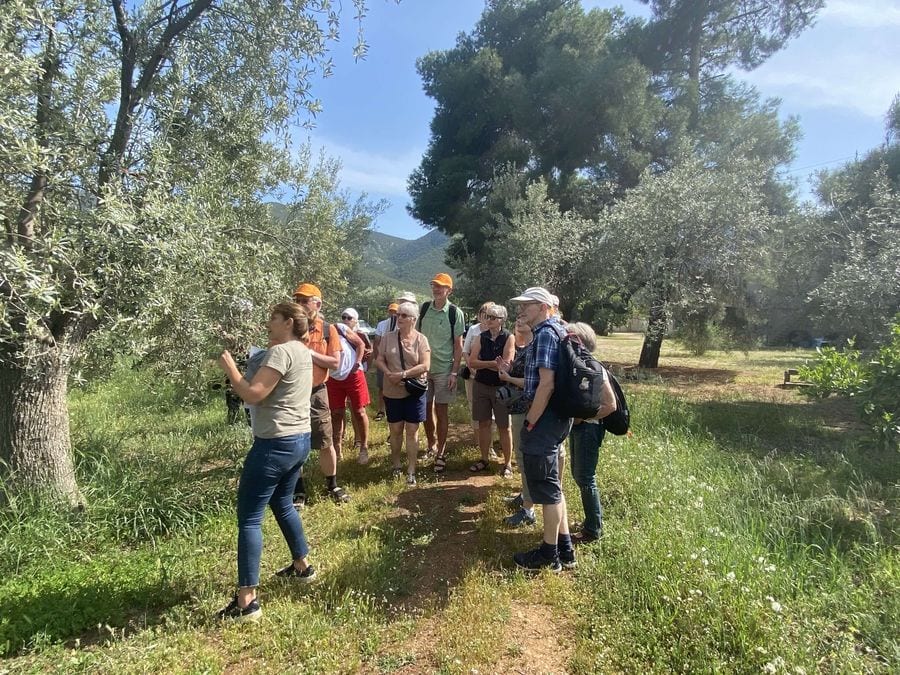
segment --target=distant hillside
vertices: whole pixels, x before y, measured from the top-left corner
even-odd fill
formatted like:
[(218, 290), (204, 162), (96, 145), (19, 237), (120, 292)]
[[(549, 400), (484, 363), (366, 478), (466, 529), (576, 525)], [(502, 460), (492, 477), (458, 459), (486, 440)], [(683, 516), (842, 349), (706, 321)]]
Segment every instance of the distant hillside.
[[(454, 270), (448, 267), (444, 261), (445, 253), (449, 238), (440, 232), (435, 230), (415, 240), (409, 240), (377, 232), (371, 232), (360, 266), (359, 275), (362, 282), (370, 286), (385, 284), (421, 293), (428, 293), (429, 283), (435, 272), (442, 271), (454, 274)], [(287, 206), (276, 202), (269, 202), (267, 205), (273, 217), (280, 220), (287, 220)]]
[(391, 283), (409, 287), (409, 290), (424, 291), (428, 289), (430, 280), (437, 271), (455, 272), (444, 263), (446, 247), (449, 241), (445, 235), (436, 230), (414, 240), (408, 240), (377, 232), (370, 233), (370, 242), (364, 254), (362, 264), (361, 277), (364, 282), (370, 284)]

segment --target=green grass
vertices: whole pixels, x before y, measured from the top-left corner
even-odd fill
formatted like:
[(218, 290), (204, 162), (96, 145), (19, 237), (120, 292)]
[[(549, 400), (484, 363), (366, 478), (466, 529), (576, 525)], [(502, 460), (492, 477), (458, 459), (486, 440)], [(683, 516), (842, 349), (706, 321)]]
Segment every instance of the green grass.
[[(413, 492), (389, 478), (385, 426), (373, 423), (372, 464), (366, 468), (344, 459), (340, 476), (355, 498), (341, 508), (319, 497), (302, 513), (321, 580), (310, 587), (296, 587), (267, 577), (286, 560), (286, 547), (272, 518), (266, 517), (261, 596), (265, 615), (258, 626), (218, 625), (211, 617), (233, 587), (235, 571), (234, 489), (249, 439), (246, 429), (226, 427), (220, 400), (189, 410), (176, 406), (170, 392), (152, 393), (141, 373), (122, 371), (108, 382), (72, 396), (72, 425), (79, 477), (89, 505), (81, 514), (61, 511), (20, 497), (0, 514), (0, 587), (8, 610), (0, 613), (0, 670), (35, 672), (217, 672), (231, 668), (267, 672), (535, 672), (566, 669), (571, 672), (894, 672), (900, 662), (900, 552), (898, 548), (899, 470), (895, 459), (867, 451), (847, 411), (835, 402), (812, 402), (774, 387), (783, 369), (800, 363), (809, 352), (763, 351), (692, 357), (667, 342), (659, 374), (624, 381), (634, 413), (634, 436), (605, 440), (598, 476), (604, 507), (605, 534), (602, 542), (581, 549), (577, 573), (528, 579), (511, 567), (510, 554), (538, 542), (537, 530), (510, 532), (501, 526), (509, 482), (477, 487), (422, 480)], [(601, 341), (600, 354), (617, 364), (635, 363), (640, 341), (618, 335)], [(461, 471), (475, 456), (467, 428), (450, 468)], [(571, 521), (582, 516), (576, 486), (566, 477)], [(466, 419), (460, 403), (450, 415), (456, 424)], [(528, 626), (532, 616), (541, 616), (538, 637)], [(310, 482), (322, 485), (314, 462), (310, 462)]]

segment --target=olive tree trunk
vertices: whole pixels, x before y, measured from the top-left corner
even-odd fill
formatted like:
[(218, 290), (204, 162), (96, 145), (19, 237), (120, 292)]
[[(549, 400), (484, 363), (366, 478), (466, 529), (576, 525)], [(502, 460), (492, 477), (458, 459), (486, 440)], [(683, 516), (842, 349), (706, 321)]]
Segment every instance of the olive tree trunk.
[(651, 308), (648, 320), (648, 324), (643, 343), (638, 366), (644, 368), (657, 368), (659, 360), (661, 348), (667, 327), (667, 320), (665, 302), (655, 302)]
[(64, 349), (57, 348), (41, 356), (30, 360), (26, 367), (4, 364), (0, 365), (0, 468), (6, 487), (14, 492), (39, 491), (75, 506), (82, 505), (83, 499), (77, 484), (71, 450), (67, 401), (67, 380), (70, 368), (70, 360)]

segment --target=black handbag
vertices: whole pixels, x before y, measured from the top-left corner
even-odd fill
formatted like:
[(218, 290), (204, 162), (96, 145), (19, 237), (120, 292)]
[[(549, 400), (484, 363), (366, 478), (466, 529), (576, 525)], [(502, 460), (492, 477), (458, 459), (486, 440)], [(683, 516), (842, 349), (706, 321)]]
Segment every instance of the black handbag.
[[(427, 390), (427, 383), (417, 378), (404, 378), (403, 382), (409, 395), (416, 397), (423, 395)], [(405, 361), (403, 354), (403, 347), (402, 345), (399, 330), (398, 333), (398, 346), (401, 363), (401, 368), (404, 372), (406, 370)]]

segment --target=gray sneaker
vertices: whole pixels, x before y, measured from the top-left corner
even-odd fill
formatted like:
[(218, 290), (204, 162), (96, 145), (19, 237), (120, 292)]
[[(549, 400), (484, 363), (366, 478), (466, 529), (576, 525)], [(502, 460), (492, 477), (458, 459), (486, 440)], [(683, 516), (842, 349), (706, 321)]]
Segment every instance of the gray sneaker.
[(528, 510), (523, 507), (519, 509), (516, 513), (504, 519), (505, 524), (510, 527), (519, 527), (523, 525), (534, 525), (536, 521), (536, 518), (533, 510)]
[(524, 503), (523, 497), (521, 493), (515, 495), (517, 496), (504, 498), (504, 502), (508, 508), (513, 510), (517, 510), (523, 507)]

